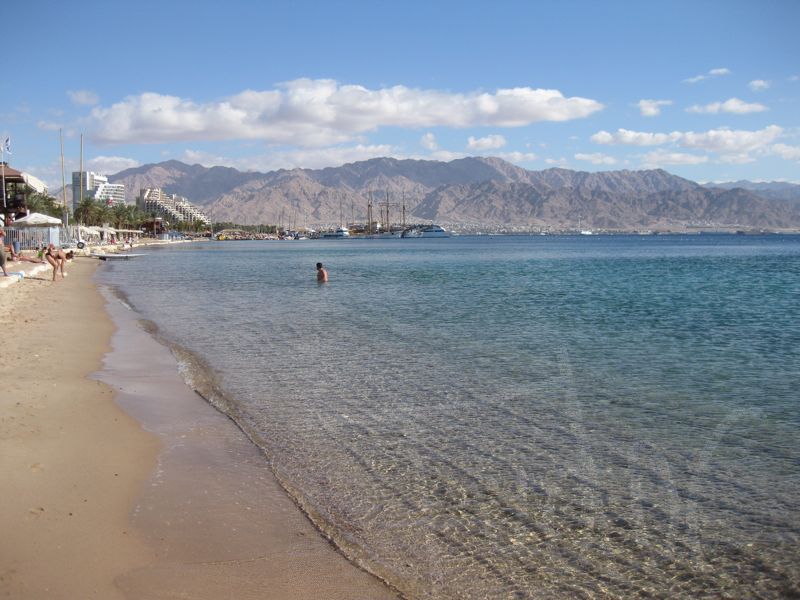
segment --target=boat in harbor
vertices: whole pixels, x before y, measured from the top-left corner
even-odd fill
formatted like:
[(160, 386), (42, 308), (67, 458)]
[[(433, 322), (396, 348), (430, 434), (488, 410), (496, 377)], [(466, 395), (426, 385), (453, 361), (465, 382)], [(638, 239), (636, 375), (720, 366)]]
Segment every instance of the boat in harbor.
[(322, 233), (321, 237), (324, 239), (335, 239), (346, 238), (350, 237), (349, 231), (345, 226), (341, 226), (334, 230)]
[(432, 224), (427, 226), (414, 228), (409, 229), (403, 232), (402, 237), (407, 238), (445, 238), (450, 237), (450, 232), (438, 225)]
[(323, 232), (321, 235), (321, 239), (337, 239), (348, 238), (350, 237), (350, 233), (348, 228), (344, 226), (343, 214), (342, 209), (342, 202), (340, 198), (339, 207), (339, 226), (335, 230)]

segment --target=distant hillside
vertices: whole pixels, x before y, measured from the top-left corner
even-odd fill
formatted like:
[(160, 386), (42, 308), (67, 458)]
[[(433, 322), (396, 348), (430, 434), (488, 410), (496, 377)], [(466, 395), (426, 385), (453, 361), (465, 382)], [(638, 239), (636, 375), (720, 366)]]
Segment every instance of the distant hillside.
[(226, 167), (216, 167), (208, 168), (198, 165), (191, 166), (175, 160), (171, 160), (162, 163), (146, 165), (142, 167), (127, 169), (108, 178), (111, 183), (124, 183), (126, 187), (126, 199), (130, 202), (134, 202), (141, 189), (155, 187), (187, 197), (193, 202), (200, 205), (208, 204), (229, 190), (245, 183), (253, 177), (261, 177), (261, 174), (245, 173)]
[(129, 169), (110, 177), (110, 181), (125, 183), (131, 202), (143, 187), (160, 187), (170, 193), (176, 193), (203, 207), (215, 220), (245, 223), (277, 223), (289, 226), (327, 226), (341, 221), (364, 221), (370, 197), (378, 219), (380, 205), (389, 203), (391, 221), (400, 222), (404, 205), (407, 222), (425, 221), (460, 227), (576, 228), (580, 222), (584, 228), (621, 230), (702, 228), (715, 227), (783, 229), (800, 227), (800, 205), (789, 196), (774, 199), (740, 184), (731, 188), (703, 186), (661, 170), (586, 172), (559, 169), (528, 171), (497, 158), (464, 158), (448, 162), (378, 158), (333, 168), (281, 170), (267, 173), (244, 172), (222, 167), (209, 168), (172, 161)]
[(716, 183), (707, 184), (703, 187), (731, 190), (729, 189), (741, 188), (755, 193), (760, 196), (768, 199), (789, 201), (791, 202), (800, 203), (800, 185), (783, 182), (752, 182), (744, 180), (734, 182)]

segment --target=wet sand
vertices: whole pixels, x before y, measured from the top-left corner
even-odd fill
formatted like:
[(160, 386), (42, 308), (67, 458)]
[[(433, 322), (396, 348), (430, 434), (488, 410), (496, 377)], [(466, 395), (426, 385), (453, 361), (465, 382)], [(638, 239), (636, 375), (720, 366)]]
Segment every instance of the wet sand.
[(0, 515), (0, 597), (33, 598), (249, 599), (278, 598), (376, 599), (397, 597), (384, 584), (347, 561), (309, 522), (275, 480), (262, 453), (226, 418), (184, 385), (171, 352), (140, 329), (132, 312), (107, 290), (101, 294), (90, 279), (100, 261), (80, 257), (67, 266), (68, 278), (51, 283), (49, 270), (0, 290), (0, 319), (4, 334), (0, 404), (0, 471), (4, 500)]

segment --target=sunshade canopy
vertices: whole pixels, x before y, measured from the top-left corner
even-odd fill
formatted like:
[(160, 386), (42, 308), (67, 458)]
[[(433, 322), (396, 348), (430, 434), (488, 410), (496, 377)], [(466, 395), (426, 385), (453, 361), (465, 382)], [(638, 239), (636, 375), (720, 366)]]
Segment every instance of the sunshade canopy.
[(31, 213), (12, 222), (12, 227), (45, 227), (60, 226), (62, 223), (60, 219), (40, 213)]

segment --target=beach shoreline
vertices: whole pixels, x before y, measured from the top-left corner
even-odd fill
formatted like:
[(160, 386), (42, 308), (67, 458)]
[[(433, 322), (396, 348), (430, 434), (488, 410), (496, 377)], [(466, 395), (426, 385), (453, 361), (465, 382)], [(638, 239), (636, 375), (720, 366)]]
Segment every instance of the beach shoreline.
[(181, 379), (174, 356), (139, 326), (136, 315), (108, 290), (100, 290), (91, 279), (100, 262), (80, 257), (67, 266), (68, 279), (51, 282), (47, 273), (31, 276), (0, 292), (7, 353), (1, 368), (7, 386), (0, 402), (0, 475), (13, 493), (0, 515), (4, 538), (0, 545), (0, 594), (16, 598), (273, 598), (392, 598), (398, 596), (377, 579), (352, 564), (319, 533), (276, 481), (264, 456), (233, 423), (192, 391)]
[[(52, 282), (51, 269), (26, 266), (27, 277), (0, 291), (0, 319), (4, 334), (4, 355), (0, 365), (4, 387), (0, 402), (0, 478), (4, 483), (4, 504), (0, 516), (0, 596), (19, 598), (125, 598), (113, 582), (117, 574), (153, 561), (153, 554), (130, 524), (129, 512), (157, 457), (159, 442), (113, 402), (113, 391), (106, 385), (87, 378), (99, 365), (115, 327), (103, 310), (104, 300), (90, 282), (97, 262), (78, 259), (67, 266), (68, 277)], [(10, 270), (21, 268), (15, 263)]]

